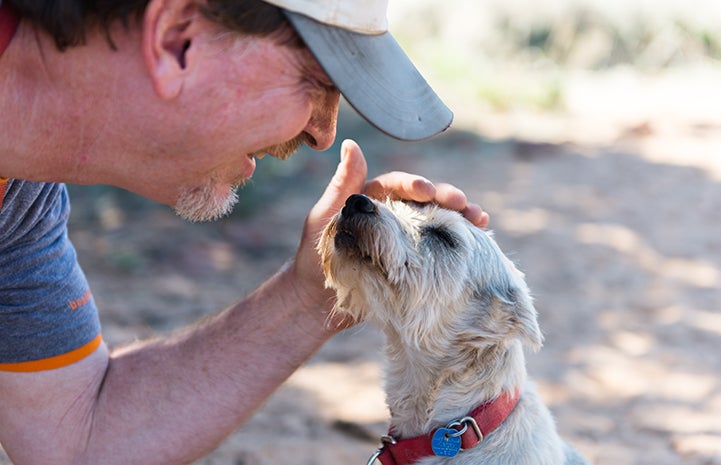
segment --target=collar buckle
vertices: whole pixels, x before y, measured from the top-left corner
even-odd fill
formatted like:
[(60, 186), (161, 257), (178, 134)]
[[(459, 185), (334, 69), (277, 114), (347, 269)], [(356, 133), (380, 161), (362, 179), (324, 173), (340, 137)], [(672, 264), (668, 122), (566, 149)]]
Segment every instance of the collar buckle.
[[(484, 437), (479, 426), (475, 418), (471, 416), (466, 416), (455, 422), (449, 424), (448, 428), (463, 425), (463, 428), (456, 434), (462, 437), (462, 444), (461, 451), (474, 447), (483, 441)], [(469, 437), (464, 435), (468, 429), (468, 425), (471, 425), (472, 429), (476, 436), (476, 438)]]
[(385, 445), (394, 445), (398, 443), (394, 437), (390, 435), (383, 435), (381, 439), (382, 446), (370, 457), (366, 465), (373, 465), (376, 460), (378, 460), (381, 455), (384, 451)]

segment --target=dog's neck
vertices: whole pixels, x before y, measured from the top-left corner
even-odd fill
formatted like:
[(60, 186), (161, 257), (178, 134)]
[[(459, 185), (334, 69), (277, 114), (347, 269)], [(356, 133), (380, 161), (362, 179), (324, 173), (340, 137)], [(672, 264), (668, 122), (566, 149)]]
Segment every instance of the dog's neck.
[(386, 384), (387, 400), (391, 413), (391, 430), (399, 437), (407, 437), (425, 434), (450, 421), (464, 416), (479, 405), (494, 400), (503, 392), (522, 387), (526, 379), (525, 360), (520, 342), (512, 341), (502, 344), (490, 345), (483, 349), (471, 349), (460, 347), (450, 347), (445, 350), (428, 351), (411, 348), (398, 342), (399, 337), (386, 327), (387, 339), (386, 349), (387, 353)]

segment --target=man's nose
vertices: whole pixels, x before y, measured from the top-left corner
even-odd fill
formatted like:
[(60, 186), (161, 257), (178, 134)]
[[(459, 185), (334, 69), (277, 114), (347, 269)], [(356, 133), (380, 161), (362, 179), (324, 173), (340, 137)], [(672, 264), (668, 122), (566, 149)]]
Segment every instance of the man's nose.
[(307, 125), (304, 129), (304, 132), (309, 135), (311, 140), (307, 142), (312, 149), (321, 151), (326, 150), (331, 147), (335, 139), (340, 93), (336, 90), (329, 90), (318, 101), (314, 106), (313, 112)]

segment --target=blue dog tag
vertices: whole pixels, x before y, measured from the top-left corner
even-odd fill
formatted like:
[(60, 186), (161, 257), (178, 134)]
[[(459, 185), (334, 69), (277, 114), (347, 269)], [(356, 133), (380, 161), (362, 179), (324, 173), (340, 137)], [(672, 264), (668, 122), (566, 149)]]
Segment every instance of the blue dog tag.
[(461, 447), (461, 437), (457, 435), (458, 431), (454, 429), (444, 428), (439, 428), (433, 435), (431, 446), (433, 451), (436, 456), (449, 457), (453, 457), (457, 455)]

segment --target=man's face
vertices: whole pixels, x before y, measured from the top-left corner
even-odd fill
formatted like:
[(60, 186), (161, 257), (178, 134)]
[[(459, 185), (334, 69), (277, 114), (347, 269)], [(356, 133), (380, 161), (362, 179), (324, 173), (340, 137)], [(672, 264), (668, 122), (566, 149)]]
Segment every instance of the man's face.
[(196, 75), (200, 85), (192, 85), (187, 89), (178, 118), (182, 121), (171, 148), (174, 160), (166, 175), (178, 181), (174, 202), (178, 214), (193, 221), (204, 221), (218, 218), (229, 212), (237, 200), (235, 190), (252, 176), (258, 155), (267, 154), (284, 160), (304, 143), (317, 150), (325, 150), (331, 146), (335, 137), (339, 93), (308, 49), (279, 45), (275, 39), (231, 38), (221, 36), (202, 43), (188, 52), (203, 54), (204, 68)]

